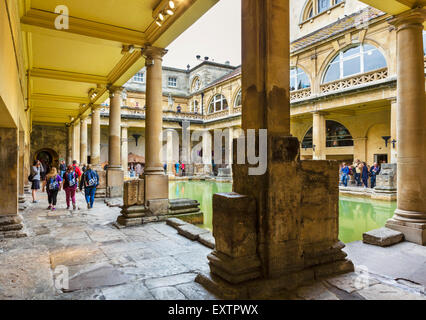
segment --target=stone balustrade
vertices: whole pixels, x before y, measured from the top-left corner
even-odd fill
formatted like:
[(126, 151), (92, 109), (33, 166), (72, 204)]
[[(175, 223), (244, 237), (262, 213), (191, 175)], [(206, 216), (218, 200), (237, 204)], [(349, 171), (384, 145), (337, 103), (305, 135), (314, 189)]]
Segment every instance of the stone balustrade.
[(388, 69), (386, 68), (381, 69), (370, 72), (339, 80), (328, 83), (321, 85), (320, 90), (321, 94), (325, 94), (338, 91), (349, 88), (385, 79), (388, 77)]
[(308, 98), (312, 95), (312, 91), (311, 88), (307, 88), (305, 89), (298, 90), (296, 91), (292, 91), (290, 95), (290, 99), (292, 102)]

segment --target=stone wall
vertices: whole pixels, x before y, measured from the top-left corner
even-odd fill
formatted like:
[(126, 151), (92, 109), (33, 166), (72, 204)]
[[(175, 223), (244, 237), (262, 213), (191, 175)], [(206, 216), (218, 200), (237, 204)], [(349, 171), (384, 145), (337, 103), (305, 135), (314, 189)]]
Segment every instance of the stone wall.
[(31, 134), (31, 163), (35, 157), (37, 152), (44, 149), (48, 149), (54, 151), (57, 155), (59, 159), (66, 159), (67, 151), (67, 128), (64, 126), (46, 126), (34, 125), (33, 130)]

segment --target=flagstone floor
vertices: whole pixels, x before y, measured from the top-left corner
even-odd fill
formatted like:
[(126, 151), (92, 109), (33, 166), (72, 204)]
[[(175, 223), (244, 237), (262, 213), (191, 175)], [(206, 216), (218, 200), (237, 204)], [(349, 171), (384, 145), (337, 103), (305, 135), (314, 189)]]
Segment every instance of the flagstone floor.
[[(64, 192), (59, 195), (59, 204), (56, 213), (46, 210), (47, 200), (45, 195), (40, 194), (41, 201), (37, 204), (33, 204), (22, 213), (27, 238), (0, 240), (0, 299), (37, 299), (58, 300), (78, 299), (119, 300), (123, 299), (200, 300), (218, 299), (194, 281), (197, 273), (209, 271), (206, 257), (212, 250), (195, 241), (180, 236), (175, 229), (163, 223), (152, 224), (126, 229), (116, 229), (112, 224), (119, 214), (120, 208), (106, 206), (103, 201), (96, 201), (94, 210), (86, 210), (82, 193), (77, 195), (79, 210), (73, 211), (66, 210)], [(276, 299), (381, 299), (426, 299), (425, 295), (415, 288), (401, 284), (395, 285), (381, 279), (369, 278), (367, 284), (365, 276), (354, 273), (331, 278), (300, 289), (290, 295), (274, 297)]]

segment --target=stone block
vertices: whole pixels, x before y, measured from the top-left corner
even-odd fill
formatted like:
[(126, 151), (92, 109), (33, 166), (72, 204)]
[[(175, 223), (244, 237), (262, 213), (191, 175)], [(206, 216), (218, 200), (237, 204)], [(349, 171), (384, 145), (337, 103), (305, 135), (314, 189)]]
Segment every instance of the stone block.
[(256, 204), (253, 198), (235, 193), (222, 193), (213, 195), (213, 232), (216, 242), (216, 250), (230, 257), (240, 257), (256, 255), (257, 249), (257, 228)]
[(120, 197), (124, 196), (123, 195), (124, 175), (124, 171), (120, 169), (109, 168), (107, 172), (107, 196), (111, 198)]
[(389, 219), (386, 224), (387, 228), (398, 231), (404, 234), (405, 240), (421, 245), (426, 245), (426, 223), (415, 223), (405, 222), (394, 219)]
[(186, 225), (177, 226), (176, 228), (178, 231), (178, 233), (184, 236), (189, 239), (193, 240), (197, 240), (200, 235), (202, 234), (209, 233), (209, 231), (204, 229), (202, 229), (191, 224), (184, 224)]
[(144, 177), (145, 189), (144, 187), (145, 193), (145, 201), (161, 199), (169, 199), (168, 188), (168, 175), (145, 175)]
[(168, 215), (168, 217), (175, 217), (188, 223), (195, 225), (200, 225), (204, 224), (204, 216), (203, 212), (199, 211), (198, 212), (192, 213), (181, 214), (173, 215)]
[(398, 243), (404, 240), (404, 236), (401, 232), (390, 229), (384, 227), (384, 228), (377, 229), (363, 233), (363, 242), (368, 244), (375, 245), (383, 247), (390, 246)]
[(175, 228), (179, 226), (182, 226), (188, 224), (188, 223), (180, 219), (176, 218), (169, 218), (166, 220), (166, 224)]
[(212, 249), (216, 248), (215, 247), (215, 239), (212, 234), (212, 233), (209, 232), (204, 234), (199, 235), (198, 241), (204, 245)]
[(167, 197), (166, 199), (162, 199), (148, 200), (147, 202), (147, 206), (149, 210), (152, 215), (166, 215), (168, 212), (169, 201)]
[(99, 178), (99, 182), (98, 189), (105, 189), (107, 185), (106, 182), (106, 171), (101, 169), (97, 169), (96, 171), (98, 174)]

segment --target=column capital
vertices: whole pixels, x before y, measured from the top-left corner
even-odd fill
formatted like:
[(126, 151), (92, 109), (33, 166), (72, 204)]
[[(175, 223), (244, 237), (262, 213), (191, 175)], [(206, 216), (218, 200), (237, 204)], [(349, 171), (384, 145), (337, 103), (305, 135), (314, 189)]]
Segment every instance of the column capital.
[(86, 121), (85, 120), (89, 117), (87, 115), (83, 115), (81, 116), (80, 117), (80, 122)]
[(147, 45), (149, 46), (145, 46), (142, 50), (142, 56), (144, 56), (145, 57), (147, 66), (150, 61), (156, 59), (162, 59), (162, 57), (169, 51), (167, 50), (162, 48), (151, 46)]
[(115, 97), (113, 96), (118, 95), (122, 94), (125, 89), (125, 88), (120, 86), (116, 86), (108, 85), (107, 88), (110, 94), (110, 98)]
[(426, 8), (420, 7), (405, 12), (397, 16), (392, 17), (388, 21), (388, 23), (396, 27), (397, 31), (399, 31), (408, 28), (419, 28), (423, 29), (423, 24), (426, 19)]

